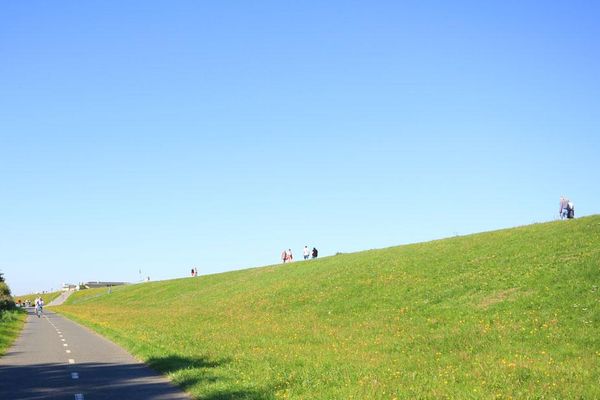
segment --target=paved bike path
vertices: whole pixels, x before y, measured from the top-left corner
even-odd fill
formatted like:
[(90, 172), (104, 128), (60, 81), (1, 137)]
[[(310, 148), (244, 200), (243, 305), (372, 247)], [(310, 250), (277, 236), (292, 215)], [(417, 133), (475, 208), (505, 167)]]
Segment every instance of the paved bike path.
[(44, 315), (39, 319), (31, 308), (24, 328), (20, 336), (6, 354), (0, 358), (0, 400), (21, 399), (26, 400), (49, 399), (89, 400), (98, 399), (163, 400), (191, 399), (190, 397), (172, 384), (165, 378), (138, 361), (120, 347), (82, 326), (52, 312), (44, 310)]
[(75, 292), (73, 291), (64, 291), (56, 298), (50, 302), (47, 306), (54, 306), (61, 305)]

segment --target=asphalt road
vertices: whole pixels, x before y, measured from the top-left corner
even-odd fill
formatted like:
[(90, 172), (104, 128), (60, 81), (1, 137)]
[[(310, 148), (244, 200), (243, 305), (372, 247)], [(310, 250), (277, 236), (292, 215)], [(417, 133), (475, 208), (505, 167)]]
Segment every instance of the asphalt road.
[(46, 305), (49, 306), (53, 306), (60, 305), (64, 303), (68, 297), (74, 293), (74, 291), (64, 291), (55, 299), (48, 304)]
[(36, 317), (33, 309), (29, 309), (26, 324), (20, 336), (9, 351), (0, 360), (0, 400), (62, 399), (89, 400), (95, 399), (168, 400), (190, 399), (189, 396), (174, 386), (166, 379), (135, 359), (120, 347), (89, 330), (65, 318), (46, 310), (41, 318)]

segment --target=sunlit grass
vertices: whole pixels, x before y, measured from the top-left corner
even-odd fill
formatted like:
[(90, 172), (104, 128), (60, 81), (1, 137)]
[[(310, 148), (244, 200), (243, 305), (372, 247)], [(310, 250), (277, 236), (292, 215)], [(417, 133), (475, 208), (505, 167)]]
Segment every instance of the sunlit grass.
[(198, 398), (213, 399), (292, 399), (527, 398), (600, 398), (600, 315), (598, 286), (600, 282), (600, 217), (596, 216), (424, 243), (202, 277), (139, 284), (120, 288), (109, 294), (106, 289), (88, 290), (77, 293), (59, 310), (109, 336), (152, 365)]
[(19, 334), (26, 318), (26, 313), (18, 309), (13, 310), (0, 311), (0, 356), (6, 353), (7, 350)]
[(44, 304), (48, 304), (63, 293), (62, 291), (53, 291), (55, 292), (37, 293), (33, 293), (22, 295), (17, 296), (13, 296), (16, 303), (20, 299), (23, 303), (27, 300), (31, 301), (32, 306), (36, 297), (40, 296), (44, 299)]

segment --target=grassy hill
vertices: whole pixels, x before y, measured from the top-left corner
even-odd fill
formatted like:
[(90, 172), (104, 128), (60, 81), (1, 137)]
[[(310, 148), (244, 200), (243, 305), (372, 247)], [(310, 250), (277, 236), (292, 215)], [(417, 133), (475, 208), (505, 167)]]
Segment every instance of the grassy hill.
[(57, 310), (90, 326), (119, 343), (201, 399), (379, 399), (450, 398), (455, 399), (600, 398), (600, 215), (423, 243), (201, 277), (140, 284), (119, 288), (81, 291)]
[(30, 301), (33, 305), (33, 303), (36, 297), (40, 296), (44, 299), (44, 304), (48, 304), (56, 298), (62, 294), (62, 291), (53, 291), (55, 292), (36, 293), (24, 294), (26, 295), (13, 296), (15, 300), (15, 301), (20, 300), (23, 302), (26, 300), (30, 300)]

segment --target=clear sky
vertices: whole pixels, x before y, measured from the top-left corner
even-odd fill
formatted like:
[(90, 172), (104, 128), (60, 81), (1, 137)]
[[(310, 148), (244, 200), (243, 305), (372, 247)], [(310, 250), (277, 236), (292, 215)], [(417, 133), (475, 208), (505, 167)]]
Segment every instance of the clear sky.
[(203, 274), (277, 263), (282, 250), (290, 247), (299, 259), (303, 245), (316, 246), (324, 256), (551, 220), (557, 218), (559, 197), (564, 194), (575, 202), (577, 217), (600, 212), (600, 2), (568, 1), (437, 2), (433, 1), (305, 2), (271, 1), (208, 2), (190, 1), (5, 1), (0, 11), (0, 265), (14, 293), (56, 289), (63, 283), (97, 280), (139, 281), (141, 272), (153, 280), (188, 276), (193, 265)]

